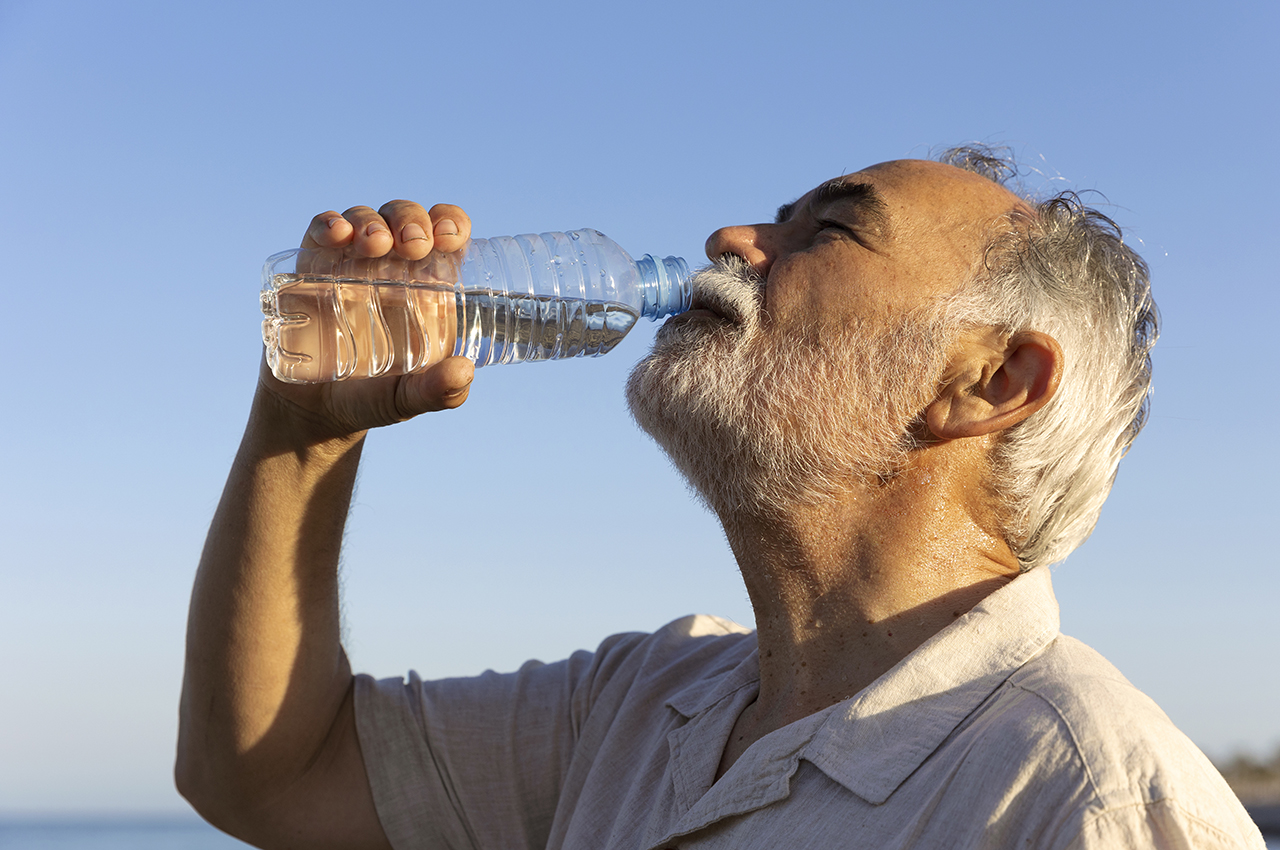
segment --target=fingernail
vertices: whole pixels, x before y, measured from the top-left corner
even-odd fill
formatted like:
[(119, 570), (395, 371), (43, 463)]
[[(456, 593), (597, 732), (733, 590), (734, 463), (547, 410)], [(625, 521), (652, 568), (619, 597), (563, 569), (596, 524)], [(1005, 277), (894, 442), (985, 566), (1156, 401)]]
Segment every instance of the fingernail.
[(378, 222), (372, 222), (366, 227), (365, 234), (371, 236), (380, 232), (389, 232), (388, 228), (384, 225)]
[(436, 236), (449, 236), (456, 235), (460, 232), (455, 222), (450, 219), (443, 219), (434, 225), (433, 231)]
[(424, 230), (417, 223), (411, 223), (403, 227), (401, 233), (401, 240), (406, 243), (412, 241), (425, 240), (427, 237)]
[(327, 228), (331, 229), (338, 225), (341, 221), (342, 223), (345, 219), (340, 216), (334, 216), (326, 221)]
[(468, 394), (471, 381), (468, 381), (466, 384), (460, 387), (452, 389), (442, 395), (443, 400), (453, 400), (464, 397)]

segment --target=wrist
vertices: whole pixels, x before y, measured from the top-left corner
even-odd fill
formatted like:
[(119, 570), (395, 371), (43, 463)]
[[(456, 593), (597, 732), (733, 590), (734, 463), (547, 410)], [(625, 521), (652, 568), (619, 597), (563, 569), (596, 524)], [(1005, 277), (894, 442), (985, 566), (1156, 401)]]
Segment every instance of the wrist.
[(268, 454), (293, 453), (303, 457), (315, 456), (336, 459), (345, 455), (362, 445), (367, 431), (348, 429), (280, 392), (265, 380), (259, 380), (250, 414), (249, 429), (257, 434), (260, 443)]

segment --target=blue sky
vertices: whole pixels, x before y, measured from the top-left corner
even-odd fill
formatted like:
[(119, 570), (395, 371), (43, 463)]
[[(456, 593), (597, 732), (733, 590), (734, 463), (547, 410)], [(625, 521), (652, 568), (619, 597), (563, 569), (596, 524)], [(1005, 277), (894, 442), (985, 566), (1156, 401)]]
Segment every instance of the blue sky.
[[(1054, 573), (1066, 631), (1098, 648), (1213, 756), (1280, 746), (1277, 610), (1280, 560), (1269, 535), (1279, 508), (1271, 367), (1278, 302), (1274, 251), (1278, 77), (1273, 42), (1280, 20), (1275, 3), (821, 3), (582, 3), (82, 2), (10, 0), (0, 4), (0, 215), (7, 371), (0, 416), (0, 643), (10, 667), (0, 692), (0, 811), (167, 811), (182, 807), (170, 779), (187, 596), (203, 537), (244, 422), (258, 361), (257, 271), (266, 255), (295, 244), (315, 212), (402, 197), (464, 205), (481, 235), (595, 226), (634, 251), (700, 257), (705, 236), (721, 225), (761, 220), (823, 179), (885, 159), (926, 155), (936, 146), (976, 139), (1011, 146), (1028, 166), (1032, 188), (1096, 190), (1093, 201), (1125, 227), (1150, 262), (1164, 321), (1151, 422), (1127, 460), (1095, 536)], [(719, 530), (626, 415), (620, 384), (653, 332), (646, 324), (606, 359), (483, 369), (466, 407), (371, 436), (345, 551), (345, 628), (356, 668), (382, 675), (455, 675), (561, 656), (620, 630), (651, 629), (692, 610), (751, 620), (744, 593)]]

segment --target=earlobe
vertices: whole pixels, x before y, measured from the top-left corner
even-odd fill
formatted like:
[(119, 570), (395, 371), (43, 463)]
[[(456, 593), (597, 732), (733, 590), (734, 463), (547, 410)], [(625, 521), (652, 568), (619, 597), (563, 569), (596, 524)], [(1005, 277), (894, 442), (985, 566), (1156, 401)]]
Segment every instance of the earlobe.
[(1014, 335), (1001, 346), (986, 344), (972, 346), (972, 356), (957, 369), (938, 397), (925, 411), (927, 424), (934, 436), (945, 440), (986, 435), (1007, 429), (1021, 422), (1045, 405), (1055, 394), (1061, 377), (1063, 356), (1058, 342), (1047, 334), (1027, 330)]

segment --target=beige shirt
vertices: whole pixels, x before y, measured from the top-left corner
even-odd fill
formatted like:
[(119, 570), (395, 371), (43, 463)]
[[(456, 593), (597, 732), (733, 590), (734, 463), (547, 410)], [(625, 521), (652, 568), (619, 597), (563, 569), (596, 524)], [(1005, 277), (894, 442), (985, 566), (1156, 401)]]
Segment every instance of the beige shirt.
[(717, 783), (714, 775), (733, 722), (759, 689), (754, 635), (727, 621), (701, 616), (678, 620), (652, 635), (622, 634), (556, 665), (531, 662), (515, 673), (431, 682), (359, 678), (356, 691), (359, 735), (381, 822), (395, 847), (596, 850), (806, 848), (1264, 848), (1262, 837), (1212, 765), (1157, 707), (1097, 653), (1058, 632), (1058, 612), (1047, 569), (1019, 577), (934, 637), (854, 698), (759, 739)]

